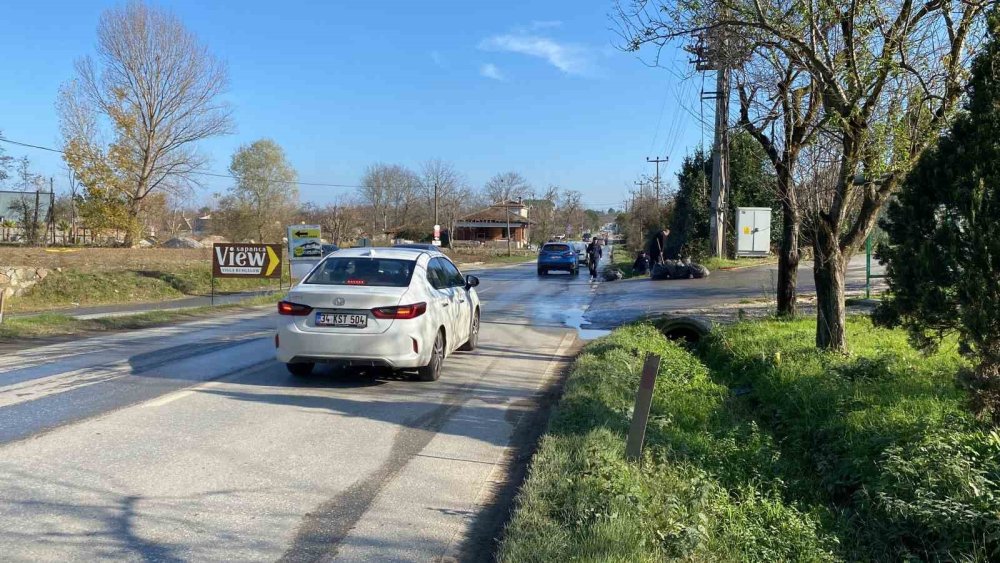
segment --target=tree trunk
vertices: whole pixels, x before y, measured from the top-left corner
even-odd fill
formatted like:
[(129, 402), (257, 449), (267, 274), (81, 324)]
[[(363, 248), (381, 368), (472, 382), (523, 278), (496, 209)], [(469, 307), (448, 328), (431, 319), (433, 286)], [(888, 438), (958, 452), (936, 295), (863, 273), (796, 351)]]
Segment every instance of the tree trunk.
[(847, 352), (846, 333), (845, 275), (846, 269), (846, 256), (841, 250), (836, 232), (821, 220), (814, 237), (814, 273), (817, 296), (817, 315), (816, 344), (818, 348), (843, 352)]
[(800, 262), (799, 239), (800, 226), (798, 215), (795, 209), (783, 202), (783, 226), (782, 237), (779, 249), (779, 258), (777, 288), (777, 313), (779, 317), (795, 318), (797, 312), (797, 270)]
[(136, 243), (138, 238), (141, 238), (143, 230), (140, 217), (141, 215), (142, 199), (134, 198), (129, 205), (129, 222), (126, 226), (122, 244), (126, 248), (132, 248)]

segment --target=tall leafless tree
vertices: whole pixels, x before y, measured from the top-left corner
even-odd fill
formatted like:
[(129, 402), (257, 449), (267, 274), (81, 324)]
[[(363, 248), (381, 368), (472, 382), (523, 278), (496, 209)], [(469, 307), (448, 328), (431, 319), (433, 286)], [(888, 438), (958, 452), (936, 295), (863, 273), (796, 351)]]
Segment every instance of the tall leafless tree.
[(532, 188), (528, 182), (520, 173), (512, 171), (499, 173), (490, 179), (485, 186), (485, 192), (491, 203), (501, 203), (509, 201), (515, 201), (519, 198), (526, 198), (530, 196), (532, 192)]
[[(76, 63), (76, 79), (63, 88), (59, 105), (68, 162), (84, 186), (111, 185), (121, 194), (132, 217), (139, 217), (145, 197), (159, 190), (176, 192), (197, 183), (194, 174), (206, 163), (195, 147), (200, 140), (230, 132), (232, 128), (229, 108), (221, 99), (228, 82), (226, 67), (171, 13), (137, 0), (106, 10), (98, 21), (96, 59), (85, 57)], [(105, 147), (101, 141), (101, 125), (110, 126), (113, 140)], [(131, 244), (136, 233), (130, 231), (125, 242)]]
[(782, 234), (779, 246), (779, 262), (776, 295), (777, 312), (779, 316), (794, 317), (797, 311), (797, 276), (800, 259), (800, 237), (802, 212), (796, 182), (801, 151), (813, 142), (824, 122), (818, 83), (810, 74), (799, 68), (778, 50), (767, 46), (756, 48), (735, 74), (739, 99), (739, 111), (738, 124), (760, 144), (775, 169), (775, 191), (782, 208)]
[(376, 163), (367, 167), (361, 181), (359, 196), (370, 208), (370, 217), (372, 228), (371, 234), (385, 233), (391, 227), (401, 227), (407, 222), (409, 211), (418, 198), (418, 188), (421, 182), (417, 175), (404, 166), (393, 164)]
[(848, 261), (872, 230), (883, 205), (921, 155), (951, 119), (959, 101), (971, 53), (982, 39), (986, 12), (995, 0), (931, 0), (923, 3), (910, 0), (856, 0), (839, 4), (777, 0), (712, 0), (707, 2), (650, 0), (620, 1), (616, 13), (627, 48), (635, 50), (650, 44), (657, 51), (672, 40), (689, 40), (692, 33), (709, 33), (724, 59), (731, 59), (731, 53), (764, 47), (778, 51), (798, 70), (808, 74), (820, 94), (829, 144), (834, 149), (835, 183), (820, 182), (811, 194), (803, 221), (812, 239), (818, 303), (816, 346), (845, 352), (846, 346), (845, 276)]

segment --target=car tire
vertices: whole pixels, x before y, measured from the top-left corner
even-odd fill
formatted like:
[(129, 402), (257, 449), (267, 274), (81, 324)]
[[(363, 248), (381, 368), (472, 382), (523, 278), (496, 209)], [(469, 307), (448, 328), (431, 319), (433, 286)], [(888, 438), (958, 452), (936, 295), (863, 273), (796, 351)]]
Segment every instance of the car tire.
[(314, 368), (315, 364), (310, 362), (302, 362), (300, 363), (290, 363), (286, 364), (287, 369), (291, 375), (298, 377), (305, 377), (310, 376)]
[(474, 313), (471, 323), (470, 330), (470, 334), (469, 338), (460, 348), (461, 351), (473, 351), (477, 348), (480, 326), (480, 314), (478, 308)]
[(542, 268), (538, 268), (537, 273), (539, 276), (543, 276), (547, 274), (547, 270), (546, 270)]
[(581, 272), (580, 271), (579, 267), (577, 267), (572, 269), (571, 274), (576, 275), (577, 275)]
[(432, 348), (430, 360), (426, 366), (421, 367), (417, 369), (416, 379), (420, 381), (431, 382), (439, 379), (441, 367), (444, 359), (444, 349), (445, 341), (443, 331), (439, 330), (436, 337)]

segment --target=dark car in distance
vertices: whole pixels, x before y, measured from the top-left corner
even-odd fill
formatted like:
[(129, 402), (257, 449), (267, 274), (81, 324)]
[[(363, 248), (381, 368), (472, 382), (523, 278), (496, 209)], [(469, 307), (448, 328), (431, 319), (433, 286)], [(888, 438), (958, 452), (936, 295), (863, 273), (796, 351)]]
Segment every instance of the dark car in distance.
[(557, 243), (547, 243), (543, 245), (539, 252), (537, 264), (537, 269), (538, 275), (544, 275), (553, 270), (562, 270), (574, 274), (579, 274), (579, 260), (577, 250), (572, 245), (572, 243), (561, 242)]

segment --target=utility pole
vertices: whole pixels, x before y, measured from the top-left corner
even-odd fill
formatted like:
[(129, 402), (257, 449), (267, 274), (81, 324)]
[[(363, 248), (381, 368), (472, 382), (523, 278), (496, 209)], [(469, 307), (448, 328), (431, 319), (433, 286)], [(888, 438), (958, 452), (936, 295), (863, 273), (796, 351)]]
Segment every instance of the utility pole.
[(652, 159), (646, 156), (647, 163), (655, 163), (656, 167), (655, 183), (656, 197), (656, 202), (658, 206), (660, 202), (660, 178), (659, 167), (660, 163), (666, 163), (669, 161), (669, 157), (661, 158), (657, 156)]
[(438, 181), (436, 178), (434, 182), (433, 201), (433, 209), (434, 225), (439, 225), (438, 218)]
[[(643, 215), (641, 213), (637, 213), (635, 203), (635, 196), (633, 191), (633, 201), (632, 208), (633, 216), (638, 219), (639, 230), (640, 236), (644, 236), (645, 228)], [(645, 186), (647, 182), (640, 181), (632, 182), (639, 187), (640, 201), (640, 206), (644, 203), (643, 201), (645, 190)]]
[(726, 200), (729, 184), (729, 146), (728, 121), (730, 90), (730, 72), (725, 28), (717, 28), (696, 36), (696, 44), (684, 48), (695, 56), (694, 63), (697, 71), (716, 71), (716, 88), (714, 92), (702, 92), (702, 100), (712, 99), (716, 101), (713, 153), (710, 225), (711, 256), (722, 257), (725, 249), (725, 218)]
[(511, 240), (512, 236), (510, 225), (509, 204), (509, 200), (504, 200), (504, 207), (506, 219), (507, 231), (507, 242), (508, 256), (512, 256), (511, 245)]
[(724, 253), (726, 196), (728, 192), (729, 176), (729, 157), (728, 108), (730, 86), (729, 79), (729, 69), (723, 66), (717, 70), (715, 136), (713, 149), (712, 188), (711, 192), (710, 239), (712, 247), (712, 255), (716, 257), (722, 257)]

